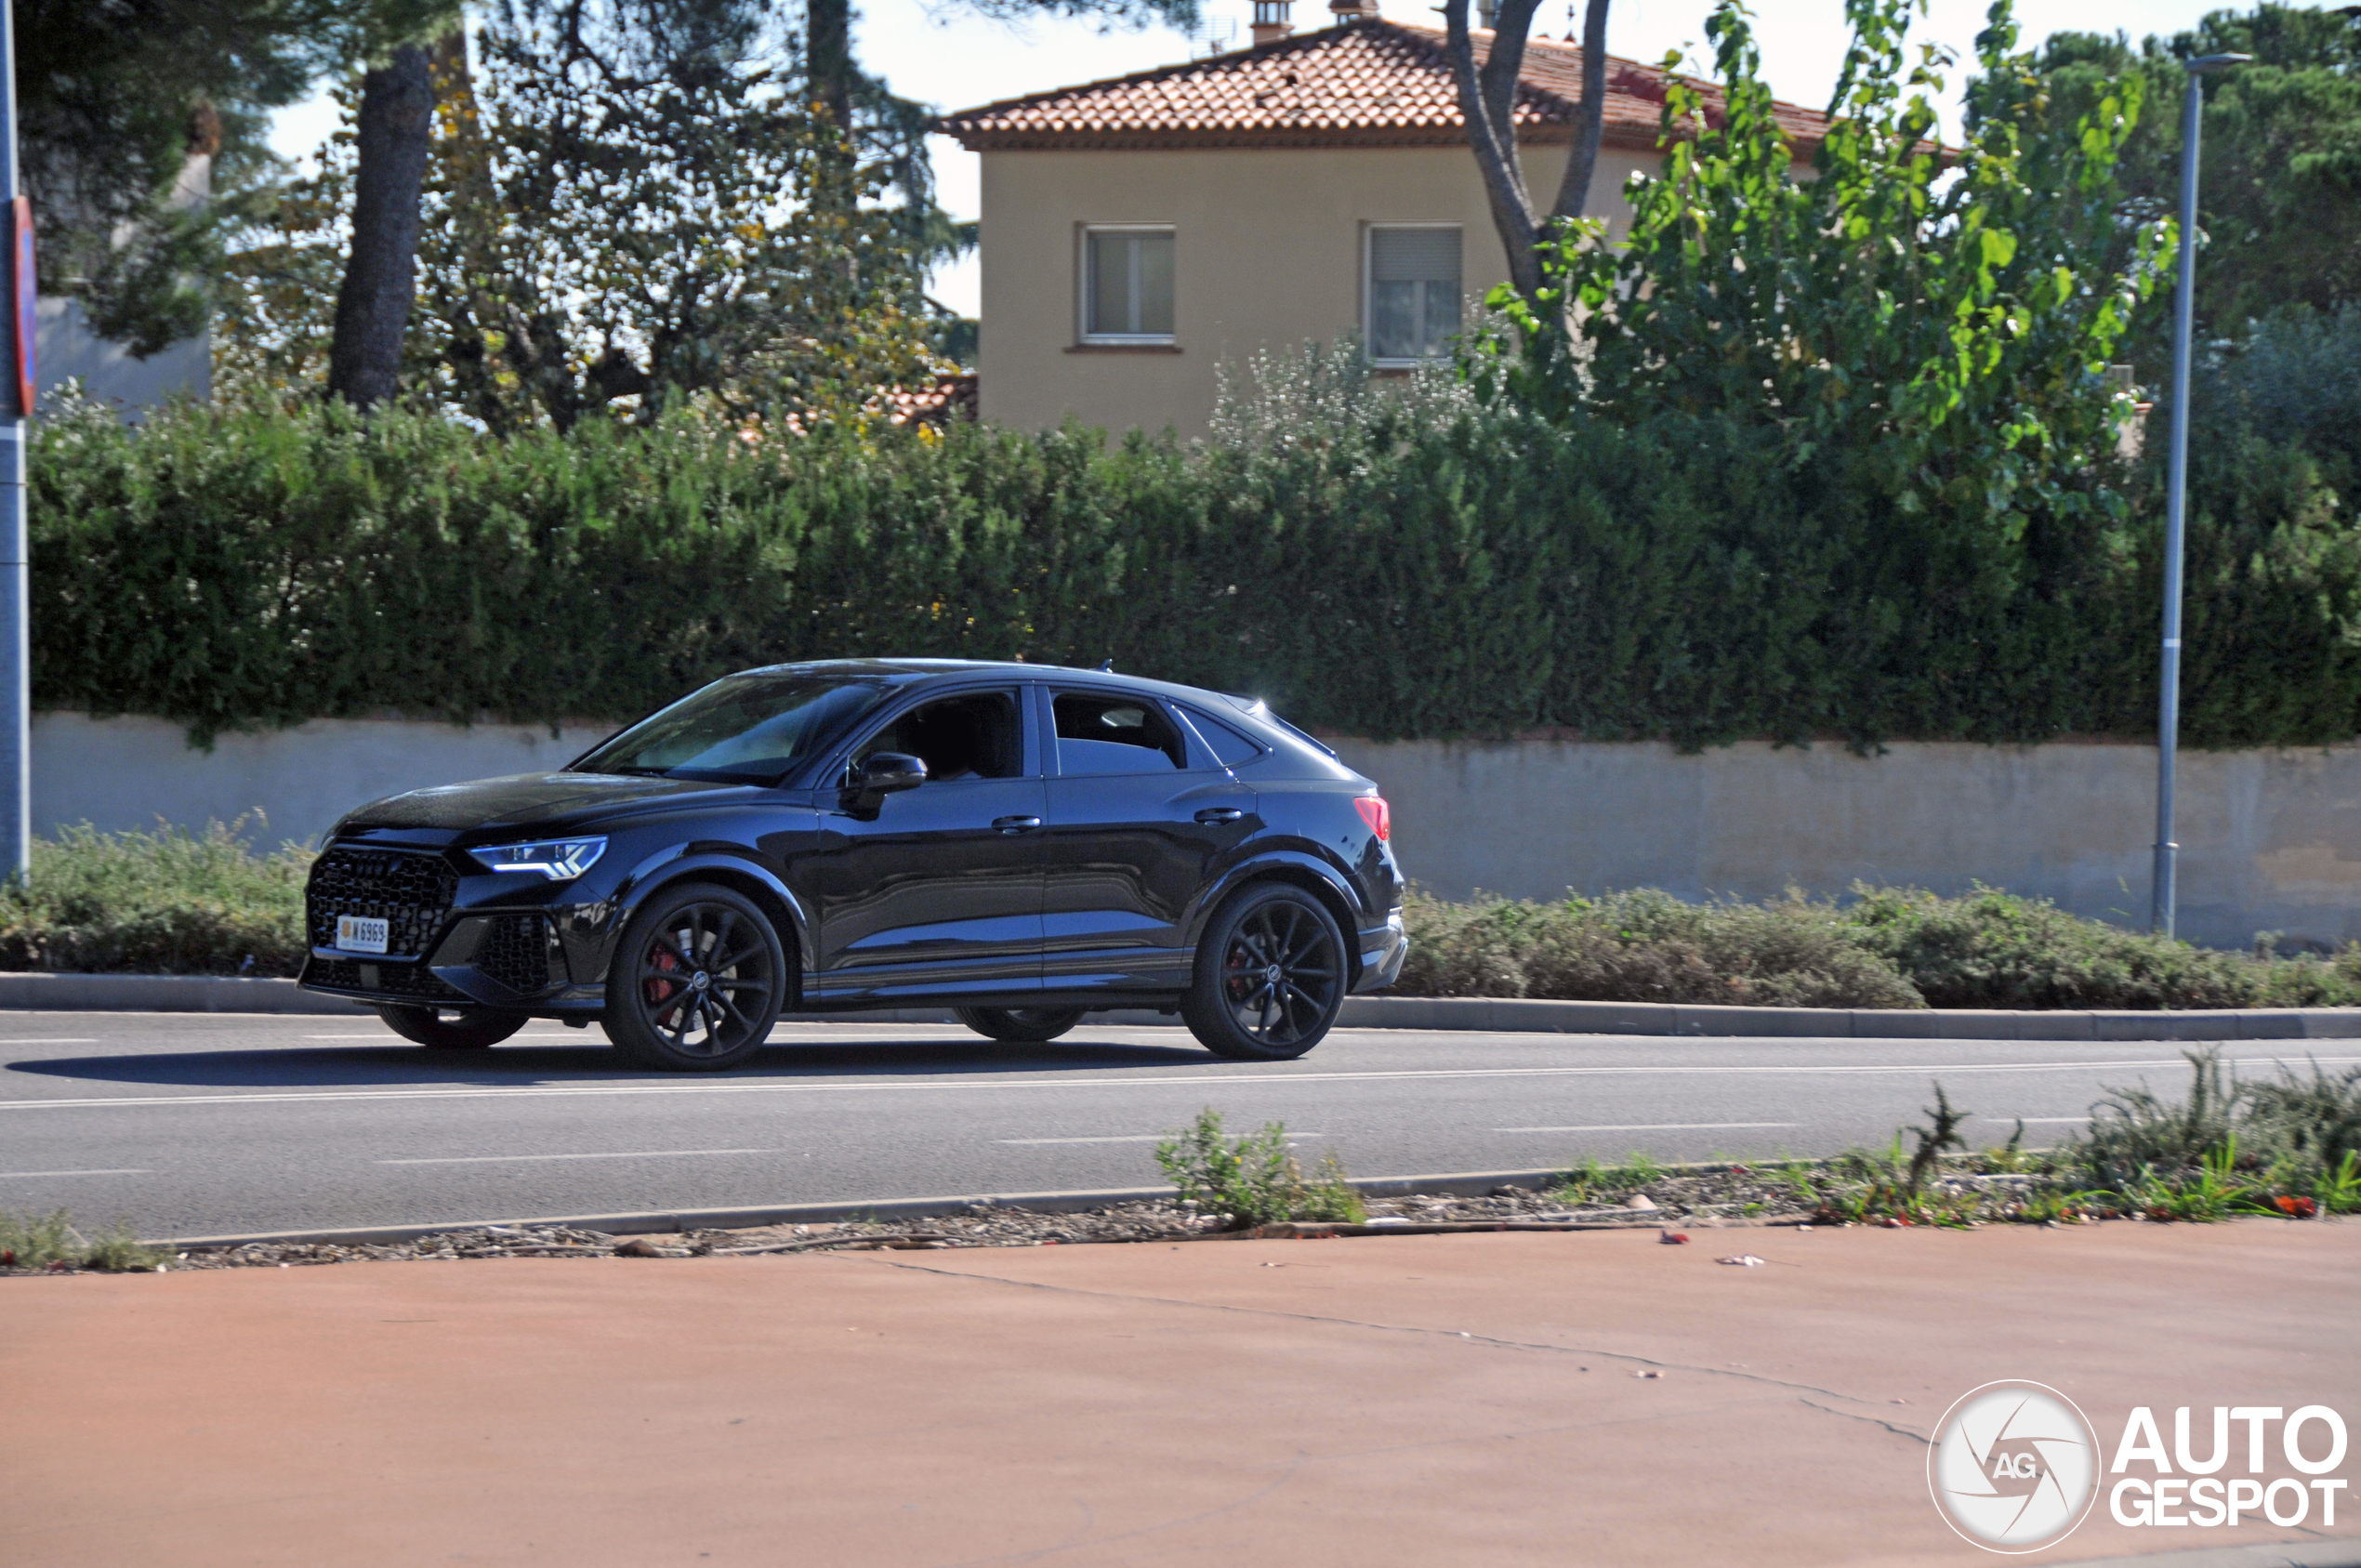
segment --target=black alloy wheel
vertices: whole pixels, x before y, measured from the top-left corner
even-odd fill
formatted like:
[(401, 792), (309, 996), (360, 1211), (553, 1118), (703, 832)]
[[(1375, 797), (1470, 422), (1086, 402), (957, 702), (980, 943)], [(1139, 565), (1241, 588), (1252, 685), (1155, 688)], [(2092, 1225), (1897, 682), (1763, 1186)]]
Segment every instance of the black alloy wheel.
[(1199, 946), (1190, 987), (1183, 996), (1181, 1014), (1195, 1038), (1217, 1055), (1236, 1060), (1283, 1061), (1299, 1057), (1319, 1043), (1332, 1026), (1345, 994), (1347, 976), (1344, 944), (1334, 918), (1313, 896), (1288, 884), (1260, 883), (1243, 890), (1215, 915)]
[(516, 1034), (528, 1021), (528, 1014), (476, 1007), (441, 1008), (423, 1006), (380, 1005), (374, 1009), (399, 1036), (421, 1046), (440, 1049), (480, 1049), (491, 1048)]
[(1042, 1043), (1057, 1037), (1073, 1029), (1084, 1015), (1082, 1008), (973, 1007), (955, 1008), (956, 1017), (969, 1028), (994, 1040), (1011, 1043)]
[(615, 1046), (640, 1065), (668, 1070), (718, 1070), (743, 1062), (761, 1048), (785, 998), (785, 956), (777, 935), (759, 908), (727, 887), (690, 884), (662, 890), (632, 919), (615, 951), (600, 1024)]

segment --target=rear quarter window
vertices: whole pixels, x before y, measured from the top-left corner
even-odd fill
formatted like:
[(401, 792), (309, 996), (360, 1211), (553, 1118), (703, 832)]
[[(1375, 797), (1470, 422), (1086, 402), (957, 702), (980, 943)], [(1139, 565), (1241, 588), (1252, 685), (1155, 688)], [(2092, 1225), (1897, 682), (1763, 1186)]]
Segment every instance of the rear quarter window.
[(1263, 754), (1265, 748), (1237, 730), (1193, 707), (1181, 710), (1209, 748), (1225, 767), (1237, 767), (1252, 761)]

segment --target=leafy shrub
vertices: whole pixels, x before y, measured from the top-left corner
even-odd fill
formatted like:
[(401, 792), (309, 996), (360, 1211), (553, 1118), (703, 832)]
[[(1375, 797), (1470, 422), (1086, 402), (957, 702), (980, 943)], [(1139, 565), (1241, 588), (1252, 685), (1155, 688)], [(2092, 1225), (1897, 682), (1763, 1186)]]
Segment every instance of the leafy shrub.
[(2199, 948), (2173, 939), (2130, 930), (2061, 911), (2053, 903), (1983, 888), (1948, 899), (1919, 889), (1857, 887), (1840, 916), (1861, 944), (1889, 960), (1936, 1008), (2149, 1009), (2334, 1006), (2361, 1002), (2361, 950), (2351, 949), (2331, 963), (2304, 955), (2285, 960)]
[(1410, 995), (1556, 997), (1591, 1000), (1889, 1008), (1923, 1008), (1926, 1004), (1895, 966), (1853, 941), (1828, 908), (1797, 900), (1760, 906), (1730, 903), (1694, 905), (1650, 889), (1548, 904), (1496, 900), (1454, 905), (1413, 892), (1405, 904), (1413, 946), (1397, 989)]
[(306, 951), (301, 897), (311, 854), (293, 845), (258, 856), (240, 836), (244, 818), (228, 827), (215, 822), (199, 835), (168, 825), (152, 832), (100, 833), (86, 824), (34, 844), (29, 883), (0, 887), (0, 969), (92, 972), (296, 974)]
[(1209, 1214), (1227, 1215), (1237, 1228), (1296, 1219), (1360, 1223), (1367, 1215), (1358, 1192), (1349, 1185), (1333, 1152), (1325, 1157), (1318, 1176), (1307, 1179), (1288, 1147), (1283, 1123), (1270, 1122), (1254, 1133), (1229, 1140), (1222, 1135), (1220, 1115), (1208, 1106), (1189, 1128), (1157, 1146), (1156, 1160), (1182, 1200)]
[[(1970, 474), (1926, 505), (1845, 452), (1789, 453), (1777, 433), (1708, 413), (1616, 426), (1582, 415), (1553, 423), (1438, 376), (1376, 389), (1354, 355), (1260, 361), (1203, 443), (958, 426), (938, 440), (904, 432), (752, 442), (679, 414), (646, 429), (599, 421), (497, 438), (400, 410), (168, 408), (134, 430), (94, 410), (44, 421), (33, 463), (34, 688), (39, 705), (172, 718), (193, 733), (389, 712), (458, 720), (630, 718), (725, 671), (789, 659), (899, 652), (1120, 667), (1269, 698), (1296, 722), (1374, 738), (1510, 734), (1536, 728), (1699, 746), (1745, 738), (2037, 740), (2152, 731), (2159, 481), (2152, 468), (2103, 475), (2129, 502), (1998, 525)], [(2361, 542), (2320, 458), (2235, 419), (2205, 423), (2194, 461), (2183, 738), (2204, 746), (2329, 743), (2361, 731)]]
[(1855, 886), (1848, 902), (1814, 901), (1794, 894), (1756, 905), (1726, 901), (1694, 905), (1650, 889), (1543, 903), (1483, 899), (1456, 905), (1413, 891), (1405, 903), (1412, 948), (1396, 989), (1400, 994), (1875, 1008), (1919, 1008), (2154, 1009), (2361, 1005), (2361, 945), (2329, 959), (2228, 953), (2124, 929), (2061, 911), (2052, 903), (1985, 889), (1949, 899), (1919, 889)]
[(112, 1272), (138, 1272), (154, 1269), (165, 1255), (138, 1242), (126, 1221), (121, 1221), (94, 1239), (83, 1235), (73, 1224), (70, 1212), (62, 1208), (45, 1215), (20, 1215), (0, 1208), (0, 1269), (45, 1270), (55, 1264)]
[(2089, 1128), (2054, 1153), (2053, 1159), (2081, 1179), (2118, 1193), (2130, 1207), (2164, 1219), (2214, 1219), (2232, 1212), (2302, 1214), (2301, 1198), (2332, 1213), (2361, 1212), (2361, 1068), (2331, 1078), (2315, 1063), (2309, 1080), (2282, 1065), (2277, 1081), (2240, 1082), (2223, 1063), (2216, 1048), (2184, 1051), (2192, 1072), (2186, 1099), (2170, 1101), (2145, 1086), (2110, 1087), (2093, 1108)]

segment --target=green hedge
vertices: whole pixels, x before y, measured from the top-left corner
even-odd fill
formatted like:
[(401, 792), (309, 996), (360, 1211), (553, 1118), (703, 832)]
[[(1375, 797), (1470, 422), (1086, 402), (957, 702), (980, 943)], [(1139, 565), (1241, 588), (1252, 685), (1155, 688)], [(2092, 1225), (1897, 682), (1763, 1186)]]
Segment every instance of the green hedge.
[[(1665, 738), (1689, 747), (1748, 737), (2020, 741), (2152, 732), (2157, 573), (2153, 475), (2091, 476), (2097, 505), (2000, 526), (1954, 483), (1934, 500), (1884, 493), (1841, 453), (1802, 454), (1724, 420), (1554, 428), (1435, 382), (1393, 397), (1311, 379), (1229, 411), (1210, 442), (981, 429), (750, 442), (679, 418), (649, 430), (599, 422), (497, 441), (423, 416), (172, 409), (136, 431), (85, 415), (46, 424), (33, 454), (34, 698), (41, 706), (160, 715), (211, 732), (374, 712), (524, 720), (634, 716), (725, 670), (784, 659), (895, 652), (1098, 665), (1268, 696), (1299, 723), (1375, 737), (1492, 735), (1550, 727), (1603, 739)], [(2326, 743), (2361, 733), (2361, 547), (2336, 491), (2353, 465), (2225, 419), (2196, 454), (2183, 738), (2198, 746)]]
[(1487, 900), (1457, 904), (1413, 893), (1405, 905), (1413, 947), (1395, 990), (1405, 995), (1867, 1008), (2136, 1009), (2361, 1006), (2361, 943), (2330, 957), (2213, 951), (2074, 916), (2047, 902), (1985, 889), (1949, 899), (1917, 889), (1855, 886), (1844, 903), (1792, 897), (1762, 903), (1685, 903), (1659, 890), (1639, 889), (1546, 903)]

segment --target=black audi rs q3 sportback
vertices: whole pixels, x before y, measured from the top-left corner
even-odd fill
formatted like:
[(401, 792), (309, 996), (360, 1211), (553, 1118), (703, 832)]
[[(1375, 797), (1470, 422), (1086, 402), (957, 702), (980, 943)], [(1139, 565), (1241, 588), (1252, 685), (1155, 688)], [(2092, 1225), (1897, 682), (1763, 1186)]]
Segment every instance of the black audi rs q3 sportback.
[(1407, 954), (1387, 802), (1326, 747), (1246, 699), (1101, 671), (928, 659), (774, 665), (721, 679), (607, 740), (561, 771), (411, 791), (362, 807), (337, 823), (310, 874), (303, 986), (370, 1004), (400, 1035), (429, 1048), (488, 1048), (535, 1017), (599, 1022), (628, 1057), (650, 1067), (714, 1070), (745, 1061), (782, 1015), (940, 1004), (997, 1041), (1048, 1041), (1096, 1008), (1176, 1009), (1200, 1042), (1225, 1058), (1285, 1061), (1319, 1043), (1349, 994), (1390, 985)]

